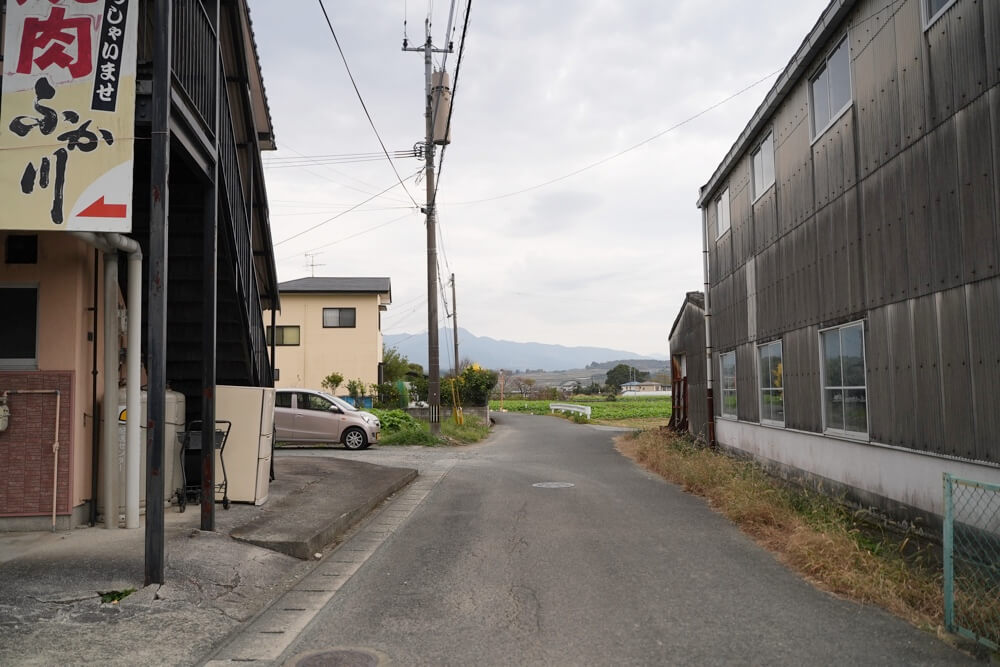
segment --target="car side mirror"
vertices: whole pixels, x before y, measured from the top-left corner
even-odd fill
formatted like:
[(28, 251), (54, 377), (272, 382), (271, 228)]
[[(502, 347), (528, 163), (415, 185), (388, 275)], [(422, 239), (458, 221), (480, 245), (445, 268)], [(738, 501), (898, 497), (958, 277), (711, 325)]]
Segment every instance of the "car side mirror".
[(339, 414), (343, 411), (338, 407), (332, 404), (328, 411)]

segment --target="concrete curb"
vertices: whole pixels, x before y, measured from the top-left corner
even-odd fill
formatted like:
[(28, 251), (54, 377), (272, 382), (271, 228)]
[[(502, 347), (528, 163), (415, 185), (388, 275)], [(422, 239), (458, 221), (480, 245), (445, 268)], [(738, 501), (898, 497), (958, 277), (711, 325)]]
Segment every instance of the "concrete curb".
[[(365, 463), (344, 461), (349, 467), (364, 468), (356, 472), (364, 474), (331, 475), (318, 479), (280, 501), (270, 511), (247, 524), (235, 528), (230, 534), (233, 539), (283, 553), (304, 560), (309, 560), (342, 536), (386, 499), (412, 482), (419, 475), (415, 469), (381, 467)], [(353, 493), (344, 493), (344, 487), (357, 487)]]

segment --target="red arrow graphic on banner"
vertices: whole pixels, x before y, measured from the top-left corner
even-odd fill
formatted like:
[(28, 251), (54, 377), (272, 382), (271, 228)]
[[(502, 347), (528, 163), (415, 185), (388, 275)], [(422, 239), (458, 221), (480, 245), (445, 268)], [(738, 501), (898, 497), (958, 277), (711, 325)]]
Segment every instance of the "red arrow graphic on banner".
[(110, 218), (127, 218), (127, 204), (106, 204), (104, 195), (101, 197), (93, 203), (82, 210), (77, 217)]

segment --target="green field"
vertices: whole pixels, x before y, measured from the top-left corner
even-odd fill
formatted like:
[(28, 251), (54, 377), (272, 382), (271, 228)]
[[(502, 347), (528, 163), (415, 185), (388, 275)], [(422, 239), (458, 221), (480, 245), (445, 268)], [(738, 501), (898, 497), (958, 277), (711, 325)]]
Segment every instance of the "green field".
[[(665, 425), (669, 420), (671, 409), (671, 398), (666, 396), (618, 398), (614, 401), (607, 401), (600, 397), (579, 396), (563, 401), (535, 400), (527, 400), (519, 398), (506, 398), (503, 403), (503, 409), (509, 412), (514, 412), (539, 415), (550, 415), (550, 403), (567, 403), (590, 406), (592, 410), (591, 421), (600, 423), (639, 427), (651, 427)], [(500, 410), (500, 400), (490, 400), (490, 410)]]

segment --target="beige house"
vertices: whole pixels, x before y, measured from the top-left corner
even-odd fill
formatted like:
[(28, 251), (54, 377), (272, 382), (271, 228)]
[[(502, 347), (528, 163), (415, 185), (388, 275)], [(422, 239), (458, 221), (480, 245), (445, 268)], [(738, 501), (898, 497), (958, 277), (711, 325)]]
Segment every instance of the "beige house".
[(321, 389), (322, 380), (333, 371), (343, 376), (344, 383), (336, 393), (346, 395), (346, 382), (359, 379), (367, 385), (380, 382), (382, 378), (383, 340), (381, 329), (381, 314), (391, 303), (391, 284), (389, 278), (311, 277), (280, 283), (281, 310), (273, 315), (274, 329), (268, 328), (268, 342), (274, 341), (277, 373), (275, 387), (297, 387)]

